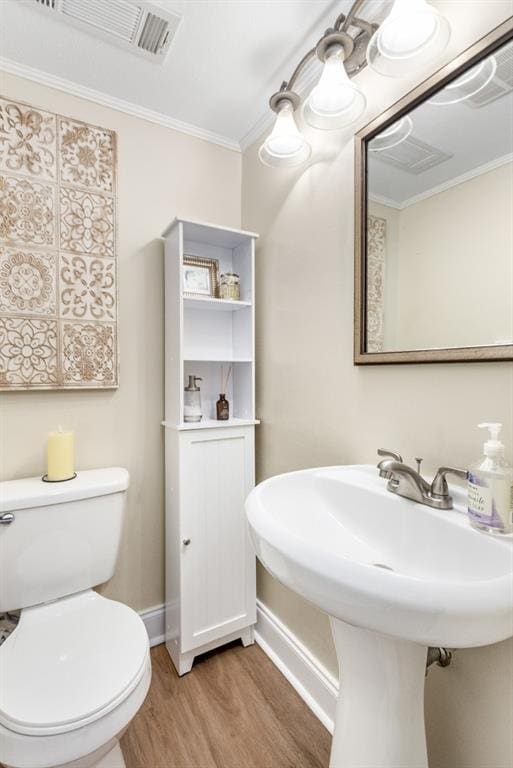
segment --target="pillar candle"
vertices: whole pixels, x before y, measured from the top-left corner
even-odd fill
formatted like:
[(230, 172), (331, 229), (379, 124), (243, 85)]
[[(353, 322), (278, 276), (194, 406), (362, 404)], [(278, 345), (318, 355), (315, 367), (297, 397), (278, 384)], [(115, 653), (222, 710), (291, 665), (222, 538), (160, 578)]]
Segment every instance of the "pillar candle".
[(63, 431), (61, 427), (57, 431), (48, 433), (47, 468), (47, 480), (54, 481), (66, 480), (74, 476), (74, 433), (71, 431)]

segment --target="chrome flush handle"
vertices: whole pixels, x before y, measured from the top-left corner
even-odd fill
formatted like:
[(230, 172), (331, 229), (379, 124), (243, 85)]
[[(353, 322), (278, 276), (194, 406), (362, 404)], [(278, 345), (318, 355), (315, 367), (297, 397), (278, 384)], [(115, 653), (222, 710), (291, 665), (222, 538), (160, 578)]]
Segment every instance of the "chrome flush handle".
[(0, 516), (0, 524), (4, 525), (8, 525), (15, 521), (15, 516), (12, 512), (8, 512), (1, 515)]

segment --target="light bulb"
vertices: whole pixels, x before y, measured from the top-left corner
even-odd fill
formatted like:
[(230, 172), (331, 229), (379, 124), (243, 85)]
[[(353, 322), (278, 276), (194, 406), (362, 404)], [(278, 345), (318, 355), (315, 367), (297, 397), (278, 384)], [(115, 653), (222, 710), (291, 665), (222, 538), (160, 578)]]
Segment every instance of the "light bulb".
[(336, 129), (348, 125), (358, 119), (364, 111), (366, 106), (366, 100), (362, 92), (351, 82), (344, 66), (343, 51), (342, 47), (336, 46), (333, 51), (328, 53), (319, 82), (312, 90), (303, 107), (303, 115), (306, 122), (313, 127), (323, 129)]
[(294, 119), (294, 111), (292, 103), (288, 99), (283, 99), (278, 104), (278, 111), (276, 120), (272, 131), (260, 148), (259, 153), (260, 160), (266, 165), (276, 167), (289, 167), (301, 164), (309, 158), (311, 153), (311, 147), (301, 134)]
[(442, 53), (450, 40), (450, 26), (446, 18), (425, 0), (396, 0), (391, 11), (370, 40), (367, 52), (367, 58), (370, 66), (377, 72), (386, 76), (399, 77), (421, 68)]

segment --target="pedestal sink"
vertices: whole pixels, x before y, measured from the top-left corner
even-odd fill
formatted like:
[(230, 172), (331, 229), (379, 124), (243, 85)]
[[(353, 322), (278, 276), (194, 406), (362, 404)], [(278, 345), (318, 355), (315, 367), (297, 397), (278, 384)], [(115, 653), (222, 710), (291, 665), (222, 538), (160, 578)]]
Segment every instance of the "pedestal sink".
[(373, 466), (346, 466), (307, 470), (273, 477), (257, 486), (248, 497), (246, 507), (250, 530), (258, 558), (273, 576), (329, 614), (340, 668), (340, 690), (330, 762), (331, 768), (427, 768), (423, 704), (425, 665), (428, 646), (459, 648), (491, 644), (513, 636), (513, 537), (495, 537), (472, 529), (465, 514), (465, 493), (452, 487), (455, 509), (441, 512), (389, 493)]

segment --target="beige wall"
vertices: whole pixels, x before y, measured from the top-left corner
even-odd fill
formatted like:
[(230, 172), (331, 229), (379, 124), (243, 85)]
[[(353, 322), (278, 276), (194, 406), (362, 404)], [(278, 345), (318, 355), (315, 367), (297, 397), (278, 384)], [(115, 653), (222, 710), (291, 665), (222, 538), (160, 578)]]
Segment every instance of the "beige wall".
[[(246, 152), (243, 162), (243, 226), (261, 233), (257, 250), (257, 412), (263, 423), (258, 429), (257, 466), (259, 479), (296, 468), (339, 463), (374, 462), (378, 445), (400, 449), (408, 461), (422, 454), (428, 469), (446, 463), (465, 466), (480, 455), (482, 436), (475, 426), (479, 420), (496, 419), (504, 421), (506, 445), (513, 447), (513, 369), (509, 363), (354, 367), (352, 362), (353, 306), (353, 130), (341, 133), (310, 134), (315, 148), (309, 167), (277, 171), (263, 166), (257, 158), (258, 142)], [(511, 768), (513, 760), (512, 731), (513, 642), (506, 642), (489, 648), (459, 651), (451, 668), (432, 672), (427, 681), (427, 723), (431, 768)], [(332, 672), (337, 668), (326, 616), (259, 571), (259, 596)], [(450, 59), (511, 14), (511, 2), (478, 0), (437, 3), (445, 9), (453, 25), (453, 39), (444, 61)], [(368, 112), (358, 128), (386, 108), (416, 84), (415, 80), (386, 81), (366, 69), (358, 78), (369, 99)]]
[(221, 147), (25, 80), (0, 73), (0, 92), (6, 96), (115, 130), (118, 138), (118, 239), (120, 386), (116, 391), (21, 392), (1, 395), (0, 415), (1, 419), (0, 464), (3, 480), (44, 473), (46, 433), (60, 423), (76, 431), (76, 465), (81, 469), (115, 465), (125, 466), (131, 474), (127, 520), (118, 568), (105, 593), (140, 609), (163, 603), (163, 442), (160, 422), (163, 417), (163, 251), (159, 237), (165, 225), (178, 215), (234, 227), (240, 226), (241, 155)]
[(416, 349), (449, 346), (483, 345), (512, 341), (513, 328), (513, 164), (507, 164), (402, 209), (396, 209), (370, 200), (369, 213), (387, 219), (385, 277), (384, 350)]

